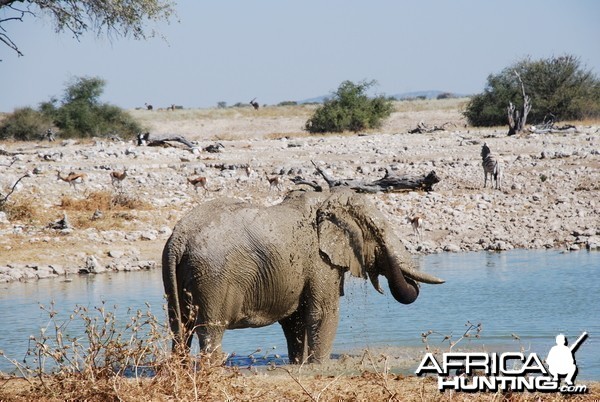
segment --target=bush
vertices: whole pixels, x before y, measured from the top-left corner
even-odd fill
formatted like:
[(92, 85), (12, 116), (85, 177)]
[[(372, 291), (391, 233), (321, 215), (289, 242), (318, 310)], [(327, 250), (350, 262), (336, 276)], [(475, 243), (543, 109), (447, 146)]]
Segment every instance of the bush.
[(437, 100), (448, 99), (452, 99), (458, 97), (452, 93), (446, 92), (442, 92), (444, 93), (440, 93), (436, 98)]
[(296, 106), (299, 104), (295, 101), (282, 101), (277, 104), (277, 106), (282, 106), (280, 107), (287, 106)]
[(108, 104), (95, 105), (80, 101), (76, 101), (65, 105), (58, 109), (55, 115), (55, 124), (60, 130), (62, 137), (90, 137), (97, 136), (102, 137), (117, 134), (126, 138), (131, 138), (143, 130), (136, 121), (128, 114), (120, 109), (119, 107)]
[(52, 120), (40, 112), (30, 107), (26, 107), (17, 109), (5, 119), (0, 127), (0, 140), (17, 140), (22, 141), (39, 140), (46, 131), (53, 126)]
[(0, 127), (0, 139), (11, 139), (24, 140), (37, 139), (49, 128), (54, 126), (60, 130), (60, 135), (65, 138), (76, 137), (108, 136), (116, 134), (124, 138), (132, 138), (143, 129), (129, 114), (116, 106), (100, 102), (99, 98), (103, 92), (105, 81), (97, 77), (90, 78), (84, 77), (78, 77), (66, 87), (64, 97), (59, 107), (56, 98), (41, 103), (38, 110), (29, 107), (17, 110), (6, 119)]
[(371, 99), (366, 94), (367, 89), (374, 85), (376, 81), (364, 82), (356, 84), (350, 81), (344, 81), (330, 99), (326, 99), (323, 105), (317, 109), (313, 115), (305, 124), (305, 129), (311, 133), (342, 132), (347, 130), (355, 132), (380, 127), (384, 119), (390, 116), (393, 109), (393, 101), (380, 95)]
[(497, 75), (492, 74), (488, 77), (486, 87), (483, 93), (474, 96), (468, 104), (464, 114), (470, 124), (476, 126), (494, 126), (507, 124), (507, 107), (510, 101), (518, 108), (522, 108), (523, 100), (520, 83), (514, 72), (518, 72), (523, 82), (526, 94), (531, 98), (532, 108), (528, 116), (528, 122), (535, 124), (541, 123), (551, 116), (555, 121), (564, 120), (575, 120), (600, 117), (600, 81), (592, 72), (583, 68), (578, 58), (568, 55), (533, 61), (526, 59), (522, 60), (507, 68)]

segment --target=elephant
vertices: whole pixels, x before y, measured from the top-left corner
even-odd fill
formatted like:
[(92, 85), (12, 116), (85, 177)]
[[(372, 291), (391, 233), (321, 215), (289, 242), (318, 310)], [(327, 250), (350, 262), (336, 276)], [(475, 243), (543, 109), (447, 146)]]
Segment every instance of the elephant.
[(376, 291), (383, 293), (378, 278), (381, 274), (386, 277), (393, 297), (400, 303), (411, 304), (419, 294), (419, 283), (440, 284), (443, 280), (416, 270), (410, 256), (382, 214), (366, 199), (366, 195), (355, 193), (349, 189), (336, 188), (325, 192), (293, 190), (280, 203), (269, 207), (259, 206), (233, 199), (218, 199), (201, 204), (182, 217), (175, 227), (163, 250), (162, 273), (168, 308), (169, 322), (173, 336), (173, 349), (189, 353), (194, 331), (199, 338), (200, 350), (205, 353), (220, 352), (224, 330), (267, 326), (279, 321), (286, 339), (290, 363), (321, 362), (330, 357), (339, 319), (339, 299), (344, 293), (344, 276), (347, 271), (354, 276), (370, 280)]

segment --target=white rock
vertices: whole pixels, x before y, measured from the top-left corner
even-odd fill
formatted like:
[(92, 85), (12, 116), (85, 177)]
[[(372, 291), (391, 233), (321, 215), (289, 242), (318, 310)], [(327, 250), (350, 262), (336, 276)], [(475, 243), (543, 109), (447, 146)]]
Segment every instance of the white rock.
[(451, 244), (446, 244), (443, 248), (444, 251), (449, 252), (460, 252), (461, 250), (462, 249), (458, 246), (450, 243)]
[(123, 257), (124, 253), (123, 251), (119, 250), (110, 250), (108, 253), (108, 255), (112, 258), (118, 259)]
[(85, 265), (83, 269), (86, 272), (95, 274), (102, 273), (106, 271), (106, 268), (101, 265), (98, 261), (95, 256), (88, 256), (85, 261)]

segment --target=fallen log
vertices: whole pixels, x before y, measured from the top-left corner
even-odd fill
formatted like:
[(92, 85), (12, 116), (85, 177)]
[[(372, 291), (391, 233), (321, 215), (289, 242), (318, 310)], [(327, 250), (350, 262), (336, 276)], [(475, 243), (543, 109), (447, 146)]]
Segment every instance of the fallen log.
[(446, 129), (446, 125), (450, 125), (450, 121), (445, 123), (440, 126), (434, 125), (433, 127), (429, 127), (422, 121), (418, 123), (417, 127), (413, 129), (408, 131), (408, 133), (413, 134), (419, 133), (420, 134), (427, 133), (431, 133), (437, 131), (445, 131)]
[(197, 146), (182, 136), (176, 135), (167, 135), (155, 138), (150, 138), (150, 132), (140, 133), (139, 132), (137, 145), (139, 146), (143, 145), (150, 146), (169, 146), (168, 142), (178, 142), (183, 144), (187, 146), (188, 148), (193, 149), (197, 148)]
[(553, 124), (548, 125), (534, 126), (533, 125), (529, 127), (529, 132), (535, 134), (559, 133), (576, 132), (578, 131), (576, 126), (568, 124), (558, 127)]
[[(397, 192), (421, 190), (429, 192), (433, 190), (432, 186), (441, 180), (433, 170), (426, 175), (420, 176), (403, 176), (393, 175), (385, 168), (385, 175), (383, 178), (370, 182), (360, 180), (348, 179), (337, 180), (331, 177), (322, 169), (312, 162), (315, 167), (327, 183), (330, 188), (341, 186), (346, 186), (357, 192), (373, 193), (384, 192)], [(298, 180), (299, 184), (308, 184), (307, 182)]]

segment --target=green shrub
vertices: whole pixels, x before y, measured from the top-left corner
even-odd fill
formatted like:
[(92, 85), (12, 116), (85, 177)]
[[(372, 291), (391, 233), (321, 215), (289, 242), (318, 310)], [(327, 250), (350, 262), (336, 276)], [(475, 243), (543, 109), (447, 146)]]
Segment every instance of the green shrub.
[(355, 132), (380, 127), (384, 119), (390, 116), (393, 109), (393, 102), (381, 95), (371, 99), (366, 95), (366, 91), (375, 84), (375, 81), (363, 82), (356, 84), (350, 81), (343, 81), (330, 99), (326, 99), (323, 105), (317, 109), (313, 115), (305, 124), (305, 129), (311, 133), (343, 132), (347, 130)]
[(97, 77), (77, 77), (65, 90), (62, 106), (55, 110), (54, 115), (55, 124), (60, 129), (62, 137), (80, 137), (105, 136), (116, 134), (125, 138), (131, 138), (143, 130), (136, 121), (126, 112), (116, 106), (105, 103), (100, 103), (99, 98), (103, 92), (105, 81)]
[(35, 140), (39, 140), (46, 131), (53, 126), (52, 120), (40, 112), (30, 107), (25, 107), (17, 109), (5, 119), (0, 127), (0, 140), (17, 140), (22, 141)]
[(116, 106), (108, 104), (103, 104), (95, 105), (77, 101), (62, 106), (57, 111), (55, 115), (55, 124), (59, 128), (62, 137), (101, 137), (116, 134), (125, 138), (132, 138), (134, 135), (142, 130), (138, 123), (127, 113)]
[(563, 120), (575, 120), (600, 117), (600, 80), (590, 71), (583, 68), (578, 58), (568, 55), (533, 61), (527, 58), (516, 63), (506, 68), (500, 73), (496, 75), (492, 74), (488, 76), (486, 87), (483, 93), (473, 96), (466, 108), (464, 115), (470, 124), (476, 126), (494, 126), (507, 124), (507, 107), (510, 101), (520, 110), (523, 105), (523, 98), (521, 85), (514, 72), (519, 73), (527, 95), (531, 98), (532, 108), (528, 115), (528, 122), (535, 124), (541, 123), (550, 118), (556, 121)]
[(59, 135), (64, 138), (118, 135), (123, 138), (132, 138), (143, 129), (129, 114), (118, 107), (107, 103), (102, 103), (98, 100), (104, 89), (105, 81), (97, 77), (77, 77), (67, 86), (61, 104), (57, 106), (58, 100), (54, 98), (46, 102), (42, 102), (37, 110), (30, 107), (19, 109), (5, 119), (0, 127), (0, 139), (9, 139), (24, 140), (39, 139), (41, 134), (45, 133), (48, 128), (54, 126), (60, 130)]

